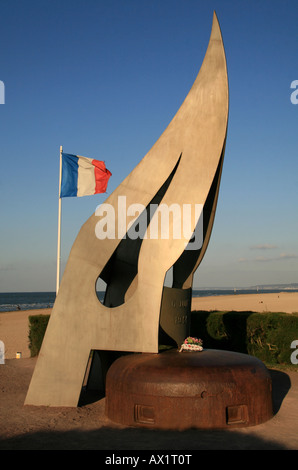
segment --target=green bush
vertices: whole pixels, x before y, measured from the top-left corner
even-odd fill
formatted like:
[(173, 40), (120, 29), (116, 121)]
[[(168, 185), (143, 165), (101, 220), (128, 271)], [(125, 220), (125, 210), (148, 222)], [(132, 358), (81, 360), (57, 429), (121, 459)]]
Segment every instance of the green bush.
[(29, 323), (29, 346), (31, 357), (38, 355), (44, 336), (48, 323), (50, 315), (32, 315), (28, 317)]
[(204, 348), (212, 348), (246, 353), (259, 358), (263, 361), (272, 364), (291, 364), (291, 354), (293, 350), (291, 346), (292, 341), (298, 339), (298, 314), (275, 313), (269, 312), (262, 313), (248, 312), (238, 312), (234, 311), (226, 312), (221, 312), (193, 311), (191, 318), (191, 335), (202, 338)]

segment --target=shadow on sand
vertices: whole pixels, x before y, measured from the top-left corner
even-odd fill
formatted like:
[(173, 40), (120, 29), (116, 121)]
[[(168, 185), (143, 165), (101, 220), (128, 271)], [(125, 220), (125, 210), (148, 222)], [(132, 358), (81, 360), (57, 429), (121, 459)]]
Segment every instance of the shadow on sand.
[(0, 442), (0, 450), (97, 450), (113, 452), (131, 450), (130, 454), (135, 455), (136, 451), (147, 451), (170, 450), (175, 454), (179, 451), (212, 450), (287, 450), (284, 446), (278, 443), (253, 435), (230, 430), (218, 431), (189, 430), (185, 431), (161, 431), (130, 428), (122, 429), (114, 429), (107, 427), (103, 427), (97, 430), (87, 431), (74, 430), (65, 432), (47, 431), (36, 432), (14, 437)]
[[(130, 454), (137, 455), (138, 451), (155, 451), (167, 449), (167, 453), (176, 453), (180, 451), (213, 450), (287, 450), (283, 445), (250, 432), (243, 432), (235, 430), (197, 430), (191, 429), (184, 431), (165, 431), (134, 428), (120, 428), (105, 426), (90, 431), (74, 430), (63, 432), (54, 430), (33, 432), (20, 435), (0, 441), (0, 450), (101, 450), (103, 457), (114, 452), (131, 450)], [(291, 386), (290, 380), (287, 374), (276, 370), (271, 370), (274, 414), (278, 412), (281, 406), (282, 402)], [(245, 429), (253, 430), (253, 427)]]

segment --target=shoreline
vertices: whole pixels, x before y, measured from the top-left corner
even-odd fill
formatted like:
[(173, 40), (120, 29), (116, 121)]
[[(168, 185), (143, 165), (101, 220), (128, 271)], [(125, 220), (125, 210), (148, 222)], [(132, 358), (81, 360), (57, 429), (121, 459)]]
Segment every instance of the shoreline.
[[(290, 314), (298, 311), (298, 292), (281, 292), (277, 293), (238, 294), (230, 295), (222, 295), (206, 297), (192, 297), (191, 310), (194, 311), (199, 310), (212, 311), (216, 310), (221, 311), (241, 311), (264, 312), (281, 312)], [(4, 342), (5, 348), (5, 359), (12, 359), (16, 358), (16, 353), (21, 353), (21, 358), (29, 358), (30, 354), (28, 337), (29, 329), (28, 317), (32, 315), (46, 315), (51, 314), (52, 308), (47, 308), (43, 309), (23, 310), (14, 311), (0, 312), (0, 340)]]

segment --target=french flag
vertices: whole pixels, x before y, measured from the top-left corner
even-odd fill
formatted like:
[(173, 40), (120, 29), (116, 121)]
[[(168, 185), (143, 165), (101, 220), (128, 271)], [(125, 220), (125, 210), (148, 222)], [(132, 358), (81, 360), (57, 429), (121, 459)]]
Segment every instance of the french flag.
[(107, 187), (111, 172), (106, 167), (104, 162), (85, 157), (70, 154), (62, 153), (62, 173), (60, 197), (78, 197), (97, 194), (106, 192)]

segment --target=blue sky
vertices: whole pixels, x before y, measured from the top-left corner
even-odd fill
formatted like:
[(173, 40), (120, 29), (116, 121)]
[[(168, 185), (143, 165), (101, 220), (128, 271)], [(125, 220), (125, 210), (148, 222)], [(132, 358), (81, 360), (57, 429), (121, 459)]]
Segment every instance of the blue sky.
[[(55, 291), (58, 200), (59, 147), (63, 144), (64, 151), (105, 161), (112, 174), (108, 188), (109, 195), (144, 156), (162, 133), (184, 100), (200, 68), (208, 44), (214, 9), (220, 22), (227, 58), (230, 93), (230, 104), (228, 137), (217, 212), (209, 247), (195, 277), (195, 287), (238, 287), (264, 284), (297, 282), (298, 250), (297, 240), (298, 226), (297, 208), (298, 204), (298, 105), (291, 104), (291, 82), (298, 79), (298, 0), (60, 0), (0, 0), (0, 79), (5, 85), (5, 104), (0, 105), (0, 152), (1, 162), (0, 185), (1, 204), (0, 259), (0, 291)], [(81, 226), (107, 196), (96, 196), (63, 199), (62, 207), (62, 270)]]

